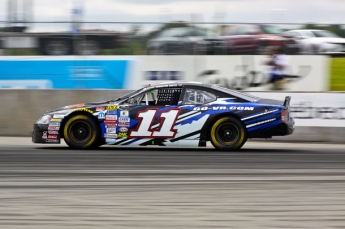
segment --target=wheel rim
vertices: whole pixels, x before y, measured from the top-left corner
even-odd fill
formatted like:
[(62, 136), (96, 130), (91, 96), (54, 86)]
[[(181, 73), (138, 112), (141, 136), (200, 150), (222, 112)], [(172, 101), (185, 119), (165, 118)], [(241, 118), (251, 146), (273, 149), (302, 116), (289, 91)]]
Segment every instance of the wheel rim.
[(237, 127), (234, 124), (230, 123), (224, 123), (220, 125), (219, 125), (216, 130), (216, 135), (217, 139), (221, 144), (226, 145), (230, 145), (237, 141), (239, 137), (239, 131)]
[(91, 135), (91, 128), (88, 123), (87, 123), (83, 121), (77, 121), (73, 123), (72, 123), (69, 129), (70, 136), (74, 142), (81, 143), (87, 142), (90, 139)]
[(81, 42), (78, 47), (78, 50), (79, 54), (86, 55), (94, 55), (98, 54), (99, 48), (98, 44), (96, 42), (92, 41), (81, 41)]
[(68, 50), (66, 43), (62, 41), (50, 41), (46, 47), (47, 50), (45, 51), (51, 55), (63, 55), (67, 54)]

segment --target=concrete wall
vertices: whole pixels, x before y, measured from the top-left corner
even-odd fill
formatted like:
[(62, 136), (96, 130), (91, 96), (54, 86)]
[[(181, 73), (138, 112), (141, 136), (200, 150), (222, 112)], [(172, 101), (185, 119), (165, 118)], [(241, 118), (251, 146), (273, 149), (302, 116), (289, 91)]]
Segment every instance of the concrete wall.
[(113, 99), (130, 92), (129, 90), (14, 90), (0, 90), (0, 115), (1, 119), (0, 124), (0, 136), (31, 136), (33, 124), (40, 118), (45, 111), (71, 104), (91, 102), (95, 102)]
[[(79, 103), (95, 102), (113, 99), (130, 92), (130, 90), (0, 90), (0, 115), (1, 119), (0, 124), (0, 136), (31, 136), (32, 128), (33, 124), (40, 118), (45, 111), (67, 105)], [(281, 137), (275, 137), (269, 140), (280, 141), (309, 141), (332, 142), (341, 142), (345, 143), (345, 128), (317, 127), (296, 127), (296, 131), (293, 135)]]

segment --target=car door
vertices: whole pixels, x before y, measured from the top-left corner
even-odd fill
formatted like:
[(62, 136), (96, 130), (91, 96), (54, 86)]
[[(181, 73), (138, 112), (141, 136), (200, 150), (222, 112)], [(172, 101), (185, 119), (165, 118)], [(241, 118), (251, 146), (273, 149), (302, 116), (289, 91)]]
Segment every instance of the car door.
[[(213, 92), (208, 91), (204, 88), (192, 86), (186, 86), (182, 92), (181, 101), (181, 112), (176, 123), (175, 127), (178, 131), (177, 138), (182, 144), (179, 145), (186, 145), (186, 143), (182, 143), (185, 140), (189, 141), (187, 145), (195, 144), (196, 147), (199, 142), (202, 128), (208, 119), (211, 114), (212, 116), (212, 111), (208, 109), (212, 102), (217, 101), (217, 97)], [(190, 140), (195, 140), (194, 142)]]
[(182, 109), (178, 105), (182, 89), (181, 87), (165, 87), (163, 88), (153, 88), (131, 97), (119, 105), (118, 130), (118, 141), (124, 145), (162, 145), (166, 139), (172, 139), (176, 137), (177, 133), (177, 129), (174, 128), (177, 119)]

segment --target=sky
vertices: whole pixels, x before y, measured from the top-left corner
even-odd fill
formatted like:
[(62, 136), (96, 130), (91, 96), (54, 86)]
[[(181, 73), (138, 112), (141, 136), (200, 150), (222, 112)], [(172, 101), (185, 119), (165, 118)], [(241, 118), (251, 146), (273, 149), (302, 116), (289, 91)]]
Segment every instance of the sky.
[[(237, 22), (248, 23), (298, 23), (345, 24), (345, 0), (31, 0), (33, 3), (33, 21), (67, 21), (71, 20), (71, 10), (74, 5), (83, 4), (83, 21), (116, 22), (163, 22), (172, 21), (213, 22), (224, 22), (233, 23)], [(7, 4), (8, 0), (0, 0), (0, 21), (6, 20), (7, 16)], [(28, 0), (17, 0), (20, 6), (22, 1), (30, 1)], [(21, 9), (18, 14), (21, 15), (23, 11)]]

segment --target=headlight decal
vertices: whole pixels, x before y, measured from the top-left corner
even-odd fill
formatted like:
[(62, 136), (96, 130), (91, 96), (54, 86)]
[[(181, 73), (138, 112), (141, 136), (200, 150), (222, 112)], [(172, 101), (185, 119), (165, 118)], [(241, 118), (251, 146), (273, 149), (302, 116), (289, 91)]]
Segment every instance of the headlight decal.
[(48, 124), (52, 118), (50, 115), (44, 115), (36, 122), (39, 124)]

